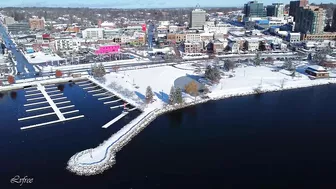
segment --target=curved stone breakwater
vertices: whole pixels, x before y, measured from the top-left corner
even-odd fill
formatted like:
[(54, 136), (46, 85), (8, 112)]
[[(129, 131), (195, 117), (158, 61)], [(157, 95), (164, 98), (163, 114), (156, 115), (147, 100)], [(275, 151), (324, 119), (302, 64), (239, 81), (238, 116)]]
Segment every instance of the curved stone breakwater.
[[(169, 104), (161, 109), (155, 109), (151, 111), (146, 111), (142, 113), (139, 117), (129, 123), (116, 133), (110, 137), (107, 141), (105, 141), (96, 148), (94, 149), (88, 149), (78, 153), (71, 157), (68, 163), (67, 169), (72, 172), (78, 175), (82, 175), (87, 176), (99, 174), (112, 167), (116, 162), (115, 157), (117, 152), (130, 141), (134, 137), (139, 133), (150, 123), (159, 116), (165, 113), (190, 106), (198, 104), (207, 102), (211, 100), (216, 100), (228, 98), (233, 97), (251, 95), (259, 93), (252, 89), (251, 90), (239, 93), (237, 92), (230, 94), (223, 95), (219, 95), (211, 94), (209, 98), (173, 106)], [(319, 86), (317, 85), (335, 84), (336, 82), (335, 80), (321, 80), (321, 82), (306, 83), (299, 85), (290, 87), (276, 88), (267, 89), (261, 88), (261, 93), (272, 92), (301, 88), (308, 87)], [(89, 160), (93, 162), (81, 162), (79, 159), (84, 156), (88, 156), (93, 150), (104, 147), (104, 155), (101, 159), (97, 160)], [(117, 135), (122, 135), (115, 140), (111, 141), (109, 140), (117, 137)]]

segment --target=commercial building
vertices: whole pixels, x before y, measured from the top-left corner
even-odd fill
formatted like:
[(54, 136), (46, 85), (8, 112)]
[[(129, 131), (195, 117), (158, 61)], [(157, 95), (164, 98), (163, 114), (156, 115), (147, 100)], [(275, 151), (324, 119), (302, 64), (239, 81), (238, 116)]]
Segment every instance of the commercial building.
[(4, 24), (7, 25), (14, 24), (15, 22), (14, 18), (12, 17), (5, 17), (4, 20)]
[(104, 37), (104, 29), (102, 28), (89, 28), (82, 31), (82, 37), (85, 39), (103, 39)]
[(267, 16), (276, 17), (283, 17), (284, 15), (284, 11), (285, 5), (282, 3), (274, 3), (271, 5), (267, 6)]
[(37, 29), (35, 30), (41, 30), (45, 28), (45, 19), (42, 17), (41, 19), (37, 18), (30, 18), (29, 21), (29, 25), (31, 30)]
[(120, 45), (116, 43), (110, 43), (112, 44), (98, 45), (96, 46), (97, 50), (95, 50), (95, 53), (96, 55), (101, 54), (116, 53), (120, 52)]
[(259, 3), (258, 1), (252, 1), (248, 2), (248, 3), (244, 5), (244, 11), (245, 17), (265, 17), (266, 15), (266, 13), (263, 3)]
[(29, 24), (25, 22), (20, 22), (22, 23), (17, 23), (11, 24), (7, 26), (8, 32), (15, 34), (19, 33), (20, 32), (26, 32), (30, 30)]
[(309, 6), (301, 7), (299, 8), (296, 20), (295, 29), (295, 31), (300, 32), (306, 34), (306, 33), (311, 34), (319, 34), (323, 33), (325, 25), (325, 17), (326, 13), (324, 9), (317, 6), (311, 6), (307, 5)]
[(198, 8), (196, 9), (191, 12), (190, 19), (190, 28), (193, 29), (203, 29), (203, 27), (206, 21), (206, 11)]
[(308, 0), (301, 0), (297, 1), (290, 1), (290, 3), (289, 16), (293, 16), (294, 18), (294, 20), (296, 20), (297, 12), (298, 11), (300, 7), (304, 7), (308, 5)]

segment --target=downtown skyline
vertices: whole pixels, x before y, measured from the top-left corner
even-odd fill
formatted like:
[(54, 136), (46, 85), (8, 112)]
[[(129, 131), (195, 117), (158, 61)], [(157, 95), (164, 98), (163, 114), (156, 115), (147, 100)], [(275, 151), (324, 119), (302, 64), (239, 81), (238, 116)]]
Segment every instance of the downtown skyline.
[[(170, 0), (169, 2), (165, 0), (144, 0), (140, 1), (132, 0), (106, 0), (88, 1), (84, 2), (79, 0), (58, 0), (56, 4), (55, 1), (47, 0), (21, 0), (17, 1), (7, 1), (1, 3), (1, 7), (12, 7), (10, 6), (19, 7), (79, 7), (102, 8), (123, 8), (127, 9), (140, 8), (173, 8), (194, 7), (198, 4), (202, 7), (241, 7), (248, 1), (244, 0), (232, 1), (229, 2), (221, 1), (214, 2), (210, 4), (208, 0), (187, 0), (183, 1), (177, 0)], [(268, 5), (274, 3), (280, 3), (289, 4), (290, 0), (265, 0), (263, 1), (258, 1)], [(310, 3), (330, 3), (330, 1), (326, 0), (311, 0)]]

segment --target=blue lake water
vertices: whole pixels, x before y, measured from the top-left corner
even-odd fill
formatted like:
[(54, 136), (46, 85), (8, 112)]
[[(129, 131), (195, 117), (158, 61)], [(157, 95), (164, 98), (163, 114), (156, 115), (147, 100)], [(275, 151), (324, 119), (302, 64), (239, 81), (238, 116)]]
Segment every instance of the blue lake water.
[[(331, 85), (265, 94), (258, 96), (245, 96), (206, 103), (167, 114), (159, 117), (137, 136), (116, 155), (117, 163), (109, 170), (100, 175), (88, 177), (77, 176), (65, 170), (67, 161), (75, 152), (98, 145), (130, 120), (124, 119), (105, 130), (100, 127), (120, 113), (111, 110), (95, 97), (91, 97), (78, 86), (66, 84), (64, 90), (65, 94), (85, 118), (54, 125), (23, 131), (18, 128), (26, 125), (17, 121), (18, 114), (23, 114), (24, 109), (22, 103), (25, 103), (23, 91), (18, 91), (15, 99), (6, 94), (0, 101), (0, 134), (1, 156), (0, 185), (6, 188), (16, 188), (8, 181), (16, 175), (32, 177), (35, 181), (31, 184), (25, 184), (22, 188), (83, 188), (83, 187), (128, 189), (177, 188), (291, 188), (336, 188), (336, 162), (336, 124), (335, 107), (336, 85)], [(140, 112), (134, 112), (129, 118), (135, 117)]]

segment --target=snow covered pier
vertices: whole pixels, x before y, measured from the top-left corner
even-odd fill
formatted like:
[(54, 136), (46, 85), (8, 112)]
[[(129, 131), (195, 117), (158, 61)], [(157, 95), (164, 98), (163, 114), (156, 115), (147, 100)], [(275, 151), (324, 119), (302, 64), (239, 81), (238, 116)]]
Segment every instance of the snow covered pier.
[[(75, 113), (80, 111), (78, 110), (73, 110), (66, 112), (61, 112), (62, 109), (71, 108), (75, 106), (73, 105), (62, 107), (58, 107), (57, 105), (63, 104), (70, 103), (70, 101), (56, 102), (53, 101), (58, 101), (66, 99), (66, 97), (58, 97), (63, 94), (62, 93), (58, 95), (52, 95), (57, 98), (50, 98), (53, 96), (48, 94), (48, 93), (52, 93), (57, 91), (46, 91), (46, 88), (39, 83), (37, 85), (37, 91), (34, 90), (34, 92), (39, 92), (44, 96), (42, 97), (27, 99), (27, 101), (45, 99), (45, 101), (38, 102), (26, 104), (23, 106), (33, 106), (41, 104), (48, 104), (48, 106), (30, 109), (27, 109), (26, 112), (30, 112), (40, 110), (47, 109), (51, 109), (54, 111), (42, 114), (31, 116), (20, 118), (17, 120), (20, 121), (28, 120), (57, 114), (58, 120), (41, 123), (28, 126), (21, 127), (21, 131), (22, 130), (38, 127), (52, 124), (71, 120), (78, 119), (84, 117), (84, 115), (81, 115), (68, 118), (65, 118), (64, 115)], [(57, 92), (61, 92), (58, 89)], [(30, 90), (29, 90), (25, 92), (32, 91)], [(53, 87), (49, 87), (49, 89), (51, 88)]]
[(130, 113), (128, 112), (122, 112), (121, 114), (109, 122), (107, 123), (103, 126), (101, 127), (103, 128), (107, 128), (116, 122), (121, 119), (128, 114)]

